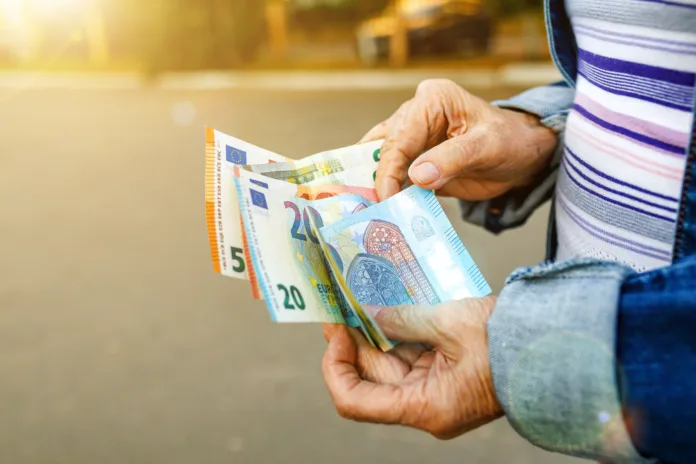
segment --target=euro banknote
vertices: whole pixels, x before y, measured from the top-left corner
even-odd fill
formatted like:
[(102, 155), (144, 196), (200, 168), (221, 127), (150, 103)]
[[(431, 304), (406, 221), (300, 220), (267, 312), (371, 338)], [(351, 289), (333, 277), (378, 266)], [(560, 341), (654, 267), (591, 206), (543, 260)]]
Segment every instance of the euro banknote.
[[(319, 229), (330, 269), (335, 273), (351, 309), (359, 313), (359, 318), (369, 320), (369, 316), (361, 311), (362, 306), (429, 305), (470, 297), (482, 297), (491, 293), (491, 288), (456, 233), (433, 192), (413, 186), (383, 202)], [(373, 341), (385, 351), (395, 345), (385, 338), (374, 322), (368, 322), (368, 328)]]
[(256, 146), (211, 128), (206, 127), (206, 168), (205, 173), (206, 215), (213, 267), (216, 272), (227, 276), (242, 279), (248, 279), (248, 269), (244, 257), (241, 219), (234, 178), (234, 168), (241, 165), (280, 162), (286, 162), (290, 159)]
[[(238, 167), (234, 169), (235, 177), (240, 177), (257, 186), (264, 186), (275, 191), (287, 193), (305, 201), (313, 201), (348, 194), (358, 195), (362, 198), (368, 199), (371, 203), (377, 200), (376, 192), (372, 189), (335, 184), (321, 185), (304, 185), (292, 184), (263, 176), (263, 175), (240, 169)], [(240, 214), (240, 219), (243, 248), (242, 256), (245, 262), (248, 279), (251, 287), (252, 295), (255, 299), (265, 299), (251, 255), (251, 247), (247, 230)], [(342, 217), (327, 216), (327, 223), (334, 222)]]
[[(239, 166), (253, 165), (258, 169), (264, 165), (289, 163), (291, 159), (211, 128), (206, 127), (206, 214), (213, 267), (216, 272), (226, 276), (249, 280), (250, 262), (246, 258), (245, 250), (246, 246), (236, 189), (234, 182), (234, 169)], [(374, 161), (366, 166), (362, 165), (343, 171), (316, 177), (311, 186), (328, 185), (347, 185), (374, 188)], [(356, 149), (348, 147), (311, 156), (308, 159), (319, 159), (328, 154), (351, 154), (364, 152), (364, 148)], [(256, 287), (253, 292), (256, 299), (261, 296)]]
[(343, 172), (358, 168), (361, 175), (352, 177), (350, 184), (360, 187), (374, 188), (375, 173), (380, 159), (380, 151), (383, 141), (375, 141), (320, 153), (297, 161), (272, 164), (246, 165), (245, 169), (279, 180), (299, 184), (321, 182), (321, 178), (334, 175), (334, 179), (340, 179)]
[(258, 285), (271, 315), (275, 322), (321, 322), (346, 323), (359, 327), (359, 322), (346, 313), (327, 269), (324, 256), (310, 218), (318, 225), (327, 225), (371, 206), (377, 199), (374, 189), (330, 185), (326, 186), (305, 186), (274, 180), (252, 172), (240, 170), (235, 180), (253, 272), (249, 275), (252, 286)]

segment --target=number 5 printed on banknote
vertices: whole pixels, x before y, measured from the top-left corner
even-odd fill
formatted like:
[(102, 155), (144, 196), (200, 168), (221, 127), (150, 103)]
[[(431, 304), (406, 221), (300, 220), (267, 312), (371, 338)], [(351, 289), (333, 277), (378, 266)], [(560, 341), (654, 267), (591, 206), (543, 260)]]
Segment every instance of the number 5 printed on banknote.
[(248, 280), (248, 271), (243, 249), (244, 248), (238, 198), (234, 181), (234, 170), (236, 166), (278, 162), (289, 162), (288, 158), (253, 145), (208, 127), (206, 127), (206, 169), (205, 173), (206, 209), (206, 217), (213, 265), (215, 272), (231, 277)]

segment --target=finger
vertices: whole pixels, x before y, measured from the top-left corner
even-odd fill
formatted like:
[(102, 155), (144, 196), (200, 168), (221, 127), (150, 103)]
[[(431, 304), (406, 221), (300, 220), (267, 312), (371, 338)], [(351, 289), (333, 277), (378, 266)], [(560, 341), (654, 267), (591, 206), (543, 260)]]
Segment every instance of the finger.
[[(400, 345), (387, 354), (375, 348), (369, 343), (360, 330), (348, 326), (348, 331), (356, 344), (357, 352), (356, 368), (361, 378), (372, 382), (387, 383), (396, 383), (402, 380), (408, 373), (410, 365), (418, 359), (418, 345)], [(339, 331), (344, 330), (342, 325), (336, 324), (323, 324), (325, 337), (328, 343)], [(393, 363), (392, 355), (402, 360), (405, 364)]]
[[(449, 112), (444, 106), (447, 99), (443, 97), (443, 83), (436, 81), (425, 81), (418, 86), (415, 98), (405, 105), (393, 116), (387, 132), (381, 154), (381, 159), (377, 172), (377, 179), (376, 188), (380, 200), (384, 200), (399, 192), (408, 177), (408, 166), (425, 151), (447, 140), (449, 125)], [(465, 120), (458, 120), (456, 133), (465, 132), (467, 127)]]
[(385, 141), (381, 149), (380, 160), (377, 171), (376, 182), (376, 188), (379, 198), (383, 201), (399, 192), (408, 176), (408, 167), (418, 155), (424, 151), (427, 138), (427, 127), (423, 127), (423, 107), (414, 101), (404, 105), (392, 118), (391, 123), (385, 136)]
[(357, 349), (359, 354), (364, 351), (369, 349), (372, 350), (376, 350), (367, 340), (363, 334), (359, 329), (351, 327), (347, 327), (348, 332), (352, 337), (356, 344)]
[(339, 330), (340, 324), (331, 324), (325, 323), (323, 324), (322, 325), (323, 333), (324, 337), (327, 342), (331, 342), (330, 341), (338, 330)]
[(348, 330), (356, 344), (357, 352), (356, 370), (362, 379), (367, 381), (388, 384), (386, 383), (395, 384), (403, 380), (410, 370), (407, 364), (395, 363), (392, 356), (397, 355), (392, 352), (386, 354), (370, 344), (360, 330), (348, 327)]
[(380, 162), (377, 170), (376, 187), (380, 200), (384, 200), (398, 193), (408, 177), (408, 168), (413, 161), (425, 151), (446, 138), (446, 119), (442, 116), (442, 111), (431, 108), (434, 103), (431, 96), (420, 93), (417, 97), (403, 105), (391, 119), (382, 149)]
[[(348, 327), (349, 334), (351, 335), (356, 344), (359, 354), (369, 348), (374, 349), (366, 339), (360, 330), (350, 327)], [(333, 337), (340, 331), (342, 331), (345, 326), (341, 324), (334, 324), (324, 323), (322, 325), (324, 337), (327, 342), (330, 342)]]
[(404, 381), (410, 383), (417, 382), (423, 379), (432, 373), (432, 367), (438, 353), (434, 351), (428, 351), (423, 354), (412, 367), (411, 372), (405, 377)]
[(384, 139), (386, 136), (388, 128), (389, 120), (385, 120), (374, 127), (357, 143), (361, 144)]
[(387, 338), (398, 341), (403, 342), (426, 343), (437, 347), (440, 339), (435, 321), (436, 307), (431, 307), (411, 305), (404, 305), (392, 307), (365, 307), (366, 311), (371, 314), (375, 321), (383, 331)]
[(398, 424), (402, 415), (401, 394), (401, 389), (393, 385), (368, 382), (361, 379), (356, 368), (358, 352), (355, 342), (346, 328), (337, 331), (330, 343), (323, 361), (323, 373), (326, 384), (338, 411), (341, 416), (355, 421), (389, 424)]
[(479, 166), (482, 160), (495, 160), (498, 155), (497, 146), (494, 135), (478, 130), (472, 129), (469, 133), (450, 139), (433, 148), (421, 156), (411, 165), (408, 174), (413, 183), (428, 190), (436, 190), (440, 189), (457, 176), (466, 176)]
[(401, 343), (389, 352), (389, 354), (395, 356), (409, 366), (413, 366), (425, 352), (430, 351), (422, 343)]

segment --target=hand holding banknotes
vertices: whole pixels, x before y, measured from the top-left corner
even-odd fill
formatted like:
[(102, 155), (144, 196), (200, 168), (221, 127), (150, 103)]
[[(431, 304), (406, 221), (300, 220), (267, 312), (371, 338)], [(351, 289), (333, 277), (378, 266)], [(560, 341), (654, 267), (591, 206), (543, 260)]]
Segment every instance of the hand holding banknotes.
[(416, 185), (429, 190), (437, 190), (439, 195), (450, 196), (469, 201), (480, 201), (495, 198), (512, 189), (528, 185), (547, 166), (557, 144), (556, 133), (541, 125), (538, 118), (530, 114), (498, 108), (471, 94), (452, 81), (444, 80), (427, 80), (420, 84), (414, 98), (403, 104), (394, 115), (371, 130), (360, 142), (385, 139), (377, 172), (376, 187), (381, 201), (399, 192), (408, 178)]
[(391, 339), (407, 342), (386, 353), (370, 346), (358, 331), (339, 325), (325, 325), (324, 332), (329, 344), (323, 363), (324, 378), (340, 415), (356, 421), (410, 426), (425, 431), (440, 439), (452, 439), (503, 416), (502, 409), (496, 398), (489, 366), (486, 325), (495, 305), (495, 296), (447, 302), (433, 307), (404, 306), (379, 308), (367, 308), (386, 335)]

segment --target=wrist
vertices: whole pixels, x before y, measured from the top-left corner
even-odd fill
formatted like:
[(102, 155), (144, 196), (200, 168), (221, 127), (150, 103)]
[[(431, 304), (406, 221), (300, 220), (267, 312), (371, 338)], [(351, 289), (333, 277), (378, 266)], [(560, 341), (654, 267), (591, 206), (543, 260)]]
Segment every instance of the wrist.
[(476, 299), (477, 305), (476, 316), (483, 335), (481, 339), (478, 351), (481, 355), (476, 358), (481, 362), (477, 369), (480, 395), (480, 403), (484, 417), (482, 419), (489, 421), (495, 420), (504, 416), (504, 410), (500, 402), (496, 393), (490, 359), (490, 354), (487, 329), (488, 321), (492, 315), (497, 302), (497, 296), (490, 296)]
[(482, 373), (483, 390), (486, 396), (485, 400), (492, 420), (499, 419), (505, 415), (502, 405), (498, 399), (493, 378), (492, 368), (490, 358), (490, 352), (488, 340), (487, 327), (488, 321), (492, 315), (497, 302), (497, 296), (490, 296), (482, 299), (485, 309), (483, 327), (485, 343), (485, 367)]
[(559, 142), (559, 137), (557, 132), (543, 124), (537, 115), (516, 109), (500, 108), (505, 113), (512, 126), (517, 127), (515, 141), (517, 155), (522, 157), (527, 167), (526, 175), (518, 178), (520, 188), (535, 182), (539, 174), (549, 167)]
[(531, 113), (517, 109), (507, 108), (501, 108), (501, 110), (508, 113), (512, 117), (516, 118), (525, 130), (526, 134), (532, 145), (546, 157), (551, 157), (558, 143), (558, 133), (554, 130), (548, 127), (543, 124), (540, 117)]

